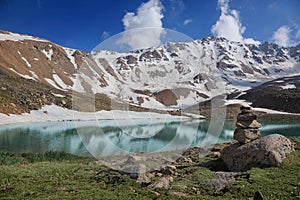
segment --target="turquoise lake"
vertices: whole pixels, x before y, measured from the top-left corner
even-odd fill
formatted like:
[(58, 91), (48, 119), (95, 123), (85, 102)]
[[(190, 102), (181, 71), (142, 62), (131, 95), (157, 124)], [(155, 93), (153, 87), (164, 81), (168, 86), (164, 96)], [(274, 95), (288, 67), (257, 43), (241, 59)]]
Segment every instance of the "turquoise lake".
[[(0, 126), (0, 151), (6, 151), (18, 153), (30, 152), (63, 151), (69, 153), (86, 156), (96, 155), (99, 156), (105, 156), (132, 153), (141, 153), (167, 151), (182, 149), (195, 146), (203, 146), (216, 143), (221, 143), (231, 141), (235, 127), (233, 121), (225, 121), (224, 124), (220, 124), (222, 130), (218, 133), (209, 133), (210, 126), (210, 122), (205, 120), (198, 120), (160, 123), (158, 120), (149, 124), (148, 120), (135, 120), (134, 123), (123, 120), (103, 120), (99, 121), (82, 121), (74, 122), (70, 121), (60, 122), (47, 122), (23, 123)], [(267, 124), (262, 124), (261, 131), (262, 135), (267, 135), (275, 133), (281, 134), (289, 137), (294, 136), (300, 136), (300, 124), (296, 123), (284, 124), (269, 123)]]

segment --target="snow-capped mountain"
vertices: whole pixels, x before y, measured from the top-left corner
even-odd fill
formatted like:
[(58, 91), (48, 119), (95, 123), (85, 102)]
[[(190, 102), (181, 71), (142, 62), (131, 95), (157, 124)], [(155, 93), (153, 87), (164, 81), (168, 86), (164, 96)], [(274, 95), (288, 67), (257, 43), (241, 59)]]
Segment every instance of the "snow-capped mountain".
[(0, 73), (30, 79), (47, 84), (57, 89), (89, 93), (102, 93), (114, 99), (119, 99), (142, 107), (163, 109), (169, 106), (178, 107), (184, 107), (207, 99), (223, 92), (230, 92), (248, 89), (252, 86), (272, 79), (300, 73), (300, 44), (294, 47), (284, 48), (274, 44), (266, 43), (259, 45), (252, 45), (229, 41), (224, 38), (209, 37), (184, 43), (168, 43), (155, 48), (144, 49), (133, 52), (121, 53), (106, 50), (88, 53), (83, 51), (63, 47), (44, 39), (0, 30)]

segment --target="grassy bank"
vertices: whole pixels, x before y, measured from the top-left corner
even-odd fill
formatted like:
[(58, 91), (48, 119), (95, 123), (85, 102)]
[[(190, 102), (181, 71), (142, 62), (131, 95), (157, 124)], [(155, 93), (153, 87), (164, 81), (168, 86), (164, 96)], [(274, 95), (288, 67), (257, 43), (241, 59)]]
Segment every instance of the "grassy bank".
[(265, 199), (300, 199), (300, 138), (293, 138), (296, 151), (288, 155), (281, 167), (259, 168), (253, 168), (239, 177), (237, 183), (220, 191), (216, 191), (212, 185), (208, 184), (208, 180), (214, 177), (215, 171), (226, 169), (220, 158), (213, 156), (207, 156), (203, 158), (197, 157), (193, 158), (196, 164), (191, 166), (178, 168), (176, 175), (173, 176), (173, 180), (170, 184), (170, 189), (154, 188), (140, 184), (128, 176), (95, 164), (93, 158), (85, 158), (59, 152), (49, 152), (42, 154), (24, 154), (0, 153), (0, 199), (141, 199), (248, 199), (254, 197), (255, 192), (259, 191), (263, 195)]

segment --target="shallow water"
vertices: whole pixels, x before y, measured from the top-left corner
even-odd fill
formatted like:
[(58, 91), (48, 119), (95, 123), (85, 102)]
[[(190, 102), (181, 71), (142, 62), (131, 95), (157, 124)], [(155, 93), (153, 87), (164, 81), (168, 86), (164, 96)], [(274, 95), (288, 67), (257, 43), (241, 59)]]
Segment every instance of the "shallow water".
[[(103, 156), (125, 154), (135, 152), (156, 152), (183, 149), (194, 146), (202, 146), (216, 143), (220, 143), (232, 140), (233, 132), (235, 127), (233, 121), (225, 121), (224, 124), (220, 123), (221, 128), (219, 132), (214, 132), (219, 127), (211, 127), (209, 121), (203, 120), (184, 121), (174, 122), (165, 122), (141, 120), (103, 120), (99, 121), (63, 122), (23, 123), (0, 126), (0, 151), (7, 151), (19, 153), (28, 152), (62, 151), (74, 154), (87, 156), (91, 155), (98, 156)], [(270, 123), (262, 125), (261, 130), (262, 135), (266, 135), (276, 133), (288, 136), (300, 136), (300, 124), (293, 123), (287, 124), (282, 124)]]

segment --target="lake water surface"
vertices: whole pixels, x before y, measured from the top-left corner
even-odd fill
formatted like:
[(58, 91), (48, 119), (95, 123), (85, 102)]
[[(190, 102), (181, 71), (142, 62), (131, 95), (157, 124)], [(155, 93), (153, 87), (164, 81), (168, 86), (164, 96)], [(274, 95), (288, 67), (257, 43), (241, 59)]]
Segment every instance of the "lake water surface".
[[(18, 153), (31, 152), (62, 151), (74, 154), (88, 156), (92, 155), (97, 156), (103, 156), (125, 154), (134, 152), (138, 153), (145, 152), (156, 152), (183, 149), (194, 146), (203, 146), (208, 144), (225, 142), (232, 140), (235, 124), (231, 121), (226, 121), (222, 126), (221, 132), (217, 134), (208, 133), (210, 122), (205, 120), (200, 120), (173, 122), (171, 121), (162, 123), (158, 121), (149, 123), (147, 120), (134, 120), (134, 122), (125, 120), (100, 120), (102, 121), (56, 122), (23, 123), (0, 126), (0, 151), (8, 151)], [(261, 130), (262, 135), (277, 133), (287, 136), (300, 136), (300, 124), (297, 123), (283, 124), (270, 123), (262, 125)]]

